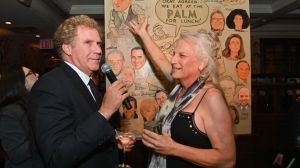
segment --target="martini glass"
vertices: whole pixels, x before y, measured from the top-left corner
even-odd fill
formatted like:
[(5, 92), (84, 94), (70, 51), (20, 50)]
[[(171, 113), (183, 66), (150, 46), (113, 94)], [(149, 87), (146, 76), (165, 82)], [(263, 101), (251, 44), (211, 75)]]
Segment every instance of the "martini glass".
[(116, 131), (116, 138), (119, 143), (120, 141), (120, 143), (122, 146), (123, 155), (123, 159), (122, 164), (120, 164), (119, 163), (118, 168), (131, 168), (131, 166), (127, 164), (125, 164), (126, 152), (126, 148), (130, 143), (131, 142), (135, 140), (135, 134), (133, 132), (127, 131), (120, 129)]

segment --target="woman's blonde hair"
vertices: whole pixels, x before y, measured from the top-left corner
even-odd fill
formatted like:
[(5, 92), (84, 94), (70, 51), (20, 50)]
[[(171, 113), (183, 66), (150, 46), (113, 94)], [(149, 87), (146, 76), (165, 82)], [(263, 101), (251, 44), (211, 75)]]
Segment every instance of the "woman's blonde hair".
[(220, 46), (218, 42), (217, 36), (213, 33), (208, 33), (204, 30), (200, 30), (197, 32), (187, 32), (181, 33), (181, 34), (178, 40), (182, 39), (183, 40), (187, 40), (193, 43), (195, 47), (195, 51), (197, 56), (200, 60), (205, 59), (209, 60), (208, 61), (207, 66), (201, 71), (201, 75), (200, 78), (207, 79), (205, 80), (210, 81), (215, 84), (218, 84), (218, 79), (216, 65), (214, 59)]

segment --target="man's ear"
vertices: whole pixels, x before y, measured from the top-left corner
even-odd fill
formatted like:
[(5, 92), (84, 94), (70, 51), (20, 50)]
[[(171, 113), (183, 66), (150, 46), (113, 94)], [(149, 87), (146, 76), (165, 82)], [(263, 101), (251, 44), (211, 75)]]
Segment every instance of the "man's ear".
[(198, 68), (200, 71), (200, 72), (207, 67), (208, 63), (208, 58), (202, 58), (202, 59), (199, 64)]
[(71, 55), (72, 51), (71, 49), (71, 45), (69, 44), (63, 44), (62, 47), (63, 52), (67, 55), (69, 55), (67, 56)]

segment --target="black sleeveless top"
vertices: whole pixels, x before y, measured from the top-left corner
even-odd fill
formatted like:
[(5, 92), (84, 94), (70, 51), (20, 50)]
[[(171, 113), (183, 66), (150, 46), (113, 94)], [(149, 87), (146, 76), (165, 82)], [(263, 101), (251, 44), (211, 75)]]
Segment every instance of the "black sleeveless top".
[[(194, 112), (190, 113), (180, 111), (175, 117), (171, 125), (171, 136), (173, 140), (181, 144), (197, 148), (206, 149), (210, 149), (213, 147), (212, 146), (209, 139), (207, 135), (198, 129), (195, 123), (194, 116), (196, 110), (201, 102), (207, 91), (207, 89), (203, 96), (200, 100), (194, 111)], [(184, 160), (178, 157), (171, 156), (167, 156), (167, 168), (197, 168), (202, 167), (189, 162)]]

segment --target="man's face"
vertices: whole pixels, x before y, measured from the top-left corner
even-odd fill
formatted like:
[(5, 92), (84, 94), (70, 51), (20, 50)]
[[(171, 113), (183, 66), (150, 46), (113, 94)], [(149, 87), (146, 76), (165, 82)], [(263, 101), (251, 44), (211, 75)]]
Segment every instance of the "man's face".
[(107, 56), (107, 60), (108, 64), (110, 64), (112, 66), (112, 70), (115, 75), (119, 75), (122, 69), (124, 61), (123, 57), (118, 53), (112, 53)]
[(22, 69), (25, 75), (25, 86), (28, 92), (29, 91), (30, 91), (32, 87), (38, 79), (38, 74), (33, 72), (29, 68), (25, 67), (22, 67)]
[(239, 63), (236, 70), (238, 78), (239, 78), (244, 81), (248, 81), (247, 80), (249, 73), (250, 69), (247, 63), (243, 62)]
[(132, 50), (131, 55), (131, 62), (134, 69), (137, 70), (141, 68), (142, 68), (146, 61), (145, 55), (144, 54), (142, 50), (138, 49), (136, 50)]
[(65, 53), (64, 59), (74, 65), (86, 74), (91, 75), (93, 71), (97, 71), (99, 69), (99, 65), (101, 57), (102, 51), (100, 46), (101, 42), (100, 36), (97, 30), (95, 29), (84, 26), (78, 26), (77, 29), (77, 34), (74, 38), (72, 42), (69, 44), (63, 44), (63, 48)]
[(246, 106), (249, 104), (249, 100), (250, 96), (249, 98), (250, 94), (249, 93), (249, 89), (245, 88), (241, 88), (239, 91), (238, 98), (241, 105), (242, 106)]
[(167, 98), (167, 97), (166, 93), (162, 92), (159, 92), (155, 94), (155, 99), (159, 107), (163, 107), (162, 106), (166, 100)]
[(223, 15), (219, 13), (216, 13), (212, 15), (211, 20), (211, 24), (212, 30), (216, 31), (220, 31), (224, 29), (224, 25), (225, 25), (224, 21), (224, 17)]
[(132, 0), (112, 0), (113, 6), (114, 9), (119, 12), (121, 11), (125, 11), (129, 6), (130, 5)]

